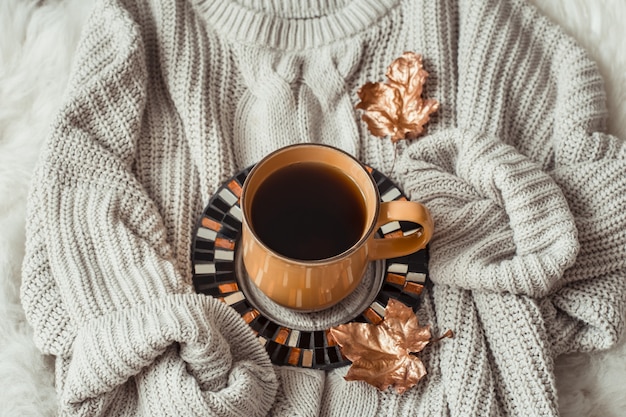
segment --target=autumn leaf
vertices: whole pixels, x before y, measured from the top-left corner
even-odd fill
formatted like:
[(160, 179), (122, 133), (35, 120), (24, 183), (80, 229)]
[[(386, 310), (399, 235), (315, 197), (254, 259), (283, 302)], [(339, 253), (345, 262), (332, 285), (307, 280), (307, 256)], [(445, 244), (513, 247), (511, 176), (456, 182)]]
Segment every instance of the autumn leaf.
[(361, 101), (355, 107), (365, 111), (362, 117), (371, 133), (378, 137), (390, 136), (393, 143), (403, 139), (415, 139), (423, 133), (425, 124), (429, 121), (429, 116), (438, 109), (439, 103), (433, 99), (422, 99), (423, 86), (429, 74), (423, 68), (421, 55), (411, 52), (405, 52), (402, 56), (393, 61), (386, 71), (388, 83), (367, 83), (361, 87), (357, 93)]
[[(330, 328), (331, 335), (339, 345), (344, 356), (353, 362), (344, 379), (348, 380), (362, 380), (376, 387), (380, 390), (384, 390), (391, 386), (400, 394), (412, 387), (427, 373), (422, 361), (414, 354), (421, 351), (430, 343), (438, 340), (431, 340), (430, 326), (420, 326), (417, 318), (411, 308), (396, 300), (390, 299), (385, 311), (385, 317), (379, 324), (351, 323)], [(441, 337), (452, 337), (452, 332), (448, 331)]]

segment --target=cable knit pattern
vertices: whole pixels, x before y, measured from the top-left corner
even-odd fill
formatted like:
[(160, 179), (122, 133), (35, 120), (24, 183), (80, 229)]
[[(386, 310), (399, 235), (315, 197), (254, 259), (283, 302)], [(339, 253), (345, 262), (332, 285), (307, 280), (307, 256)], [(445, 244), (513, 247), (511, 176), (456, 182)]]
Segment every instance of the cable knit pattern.
[[(304, 3), (281, 0), (99, 0), (84, 31), (64, 105), (54, 125), (35, 174), (29, 200), (26, 256), (23, 268), (22, 302), (40, 350), (55, 356), (59, 414), (65, 416), (525, 416), (557, 416), (553, 361), (557, 354), (608, 348), (623, 334), (626, 305), (626, 143), (603, 132), (605, 115), (602, 81), (595, 66), (569, 38), (522, 0), (318, 0)], [(198, 215), (223, 180), (277, 148), (297, 142), (320, 142), (340, 147), (393, 178), (411, 198), (427, 204), (436, 220), (429, 265), (432, 285), (425, 290), (418, 316), (437, 335), (450, 328), (456, 335), (419, 353), (429, 373), (402, 396), (391, 390), (381, 392), (363, 382), (344, 381), (347, 368), (324, 371), (274, 367), (246, 323), (231, 308), (213, 298), (195, 294), (191, 285), (191, 240)], [(387, 65), (406, 50), (421, 52), (430, 75), (423, 93), (442, 103), (422, 139), (395, 146), (371, 135), (354, 110), (358, 87), (369, 81), (383, 81)]]
[[(356, 155), (359, 140), (352, 101), (346, 92), (345, 79), (349, 78), (359, 61), (361, 45), (357, 42), (352, 41), (333, 48), (327, 47), (311, 52), (308, 57), (256, 48), (243, 48), (237, 57), (247, 91), (240, 100), (235, 116), (234, 148), (237, 164), (241, 166), (248, 166), (258, 161), (278, 146), (282, 147), (301, 142), (310, 142), (330, 144)], [(258, 143), (252, 148), (250, 143)], [(259, 130), (261, 124), (266, 127)], [(284, 105), (275, 106), (278, 102)]]

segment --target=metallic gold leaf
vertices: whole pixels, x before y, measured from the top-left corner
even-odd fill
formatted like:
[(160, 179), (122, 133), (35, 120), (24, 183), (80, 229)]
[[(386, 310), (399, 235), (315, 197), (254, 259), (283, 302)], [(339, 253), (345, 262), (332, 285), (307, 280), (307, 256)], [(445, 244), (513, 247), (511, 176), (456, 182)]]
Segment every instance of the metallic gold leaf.
[[(362, 380), (383, 391), (392, 385), (399, 394), (414, 386), (427, 372), (422, 362), (414, 353), (420, 352), (430, 343), (435, 341), (431, 339), (430, 325), (420, 326), (416, 316), (411, 309), (399, 301), (390, 299), (385, 311), (385, 317), (379, 324), (351, 323), (330, 328), (331, 335), (339, 345), (343, 355), (352, 361), (352, 365), (345, 377), (346, 380)], [(442, 337), (451, 337), (452, 333), (448, 332)]]
[(422, 99), (422, 90), (428, 74), (423, 68), (421, 55), (406, 51), (402, 56), (393, 61), (387, 70), (386, 75), (389, 80), (389, 83), (367, 83), (359, 89), (358, 95), (361, 100), (355, 107), (365, 111), (362, 117), (372, 134), (379, 137), (390, 136), (393, 143), (403, 139), (415, 139), (423, 133), (425, 124), (429, 121), (431, 114), (438, 110), (439, 104), (435, 99)]

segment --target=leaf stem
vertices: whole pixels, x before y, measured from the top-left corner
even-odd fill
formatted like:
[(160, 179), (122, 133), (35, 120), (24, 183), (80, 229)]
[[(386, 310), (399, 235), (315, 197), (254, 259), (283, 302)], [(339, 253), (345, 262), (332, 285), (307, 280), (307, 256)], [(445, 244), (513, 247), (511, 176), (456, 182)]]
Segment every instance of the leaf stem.
[(431, 340), (431, 343), (439, 342), (441, 340), (445, 338), (450, 338), (454, 337), (453, 331), (449, 329), (442, 335), (438, 338), (434, 339)]

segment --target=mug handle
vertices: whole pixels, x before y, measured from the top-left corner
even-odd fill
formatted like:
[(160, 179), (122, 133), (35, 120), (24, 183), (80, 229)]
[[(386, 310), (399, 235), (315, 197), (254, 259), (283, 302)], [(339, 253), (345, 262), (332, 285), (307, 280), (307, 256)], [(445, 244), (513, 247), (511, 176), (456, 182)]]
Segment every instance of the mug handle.
[(372, 260), (393, 258), (407, 255), (418, 251), (426, 247), (432, 236), (434, 226), (432, 218), (428, 209), (423, 205), (417, 202), (409, 201), (389, 201), (391, 202), (381, 202), (379, 214), (376, 226), (376, 231), (383, 225), (393, 221), (409, 221), (417, 223), (423, 228), (421, 230), (406, 236), (385, 238), (371, 238), (368, 243), (369, 247), (368, 257)]

